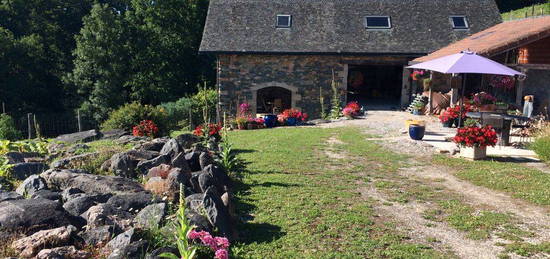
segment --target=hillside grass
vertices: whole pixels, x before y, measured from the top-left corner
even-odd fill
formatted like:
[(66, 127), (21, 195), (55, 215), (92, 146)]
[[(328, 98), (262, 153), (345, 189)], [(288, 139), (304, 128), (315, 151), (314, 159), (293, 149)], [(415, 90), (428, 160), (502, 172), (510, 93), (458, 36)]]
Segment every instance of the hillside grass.
[(540, 4), (527, 7), (526, 7), (501, 14), (503, 20), (506, 21), (525, 18), (528, 17), (538, 16), (545, 15), (550, 15), (550, 0), (546, 3)]

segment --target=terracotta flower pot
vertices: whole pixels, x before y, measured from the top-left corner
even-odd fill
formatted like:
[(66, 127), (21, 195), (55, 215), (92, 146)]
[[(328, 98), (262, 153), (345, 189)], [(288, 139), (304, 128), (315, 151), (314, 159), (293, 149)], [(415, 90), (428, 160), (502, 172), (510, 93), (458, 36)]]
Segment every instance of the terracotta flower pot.
[(460, 156), (466, 158), (474, 160), (479, 160), (483, 159), (487, 157), (486, 152), (486, 147), (460, 147)]
[(494, 104), (485, 104), (487, 105), (482, 105), (479, 107), (479, 111), (482, 112), (494, 112), (496, 109), (496, 105)]

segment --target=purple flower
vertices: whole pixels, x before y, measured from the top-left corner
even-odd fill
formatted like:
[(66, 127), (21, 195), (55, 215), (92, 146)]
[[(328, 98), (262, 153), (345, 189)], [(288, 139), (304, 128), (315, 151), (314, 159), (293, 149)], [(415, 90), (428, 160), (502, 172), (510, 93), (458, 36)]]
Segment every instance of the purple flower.
[(226, 249), (228, 248), (230, 244), (227, 238), (223, 237), (215, 237), (215, 240), (218, 248), (222, 249)]
[(220, 249), (215, 252), (215, 258), (218, 259), (227, 259), (229, 258), (228, 251), (225, 249)]

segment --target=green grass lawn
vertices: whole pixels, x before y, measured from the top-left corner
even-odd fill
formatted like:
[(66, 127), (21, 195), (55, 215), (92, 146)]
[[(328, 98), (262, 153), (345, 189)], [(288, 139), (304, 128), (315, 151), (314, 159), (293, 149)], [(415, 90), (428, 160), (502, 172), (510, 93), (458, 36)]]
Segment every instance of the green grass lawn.
[[(396, 230), (394, 223), (377, 217), (372, 208), (372, 201), (362, 199), (357, 189), (359, 184), (367, 177), (357, 173), (365, 170), (372, 174), (395, 171), (403, 157), (391, 153), (370, 142), (359, 141), (363, 136), (358, 129), (352, 128), (324, 129), (312, 128), (279, 128), (279, 129), (231, 132), (230, 139), (237, 150), (239, 158), (246, 162), (246, 171), (236, 192), (237, 210), (243, 219), (239, 227), (241, 242), (236, 244), (232, 250), (233, 255), (240, 258), (446, 258), (450, 255), (443, 255), (426, 245), (414, 243), (405, 235)], [(323, 152), (327, 145), (326, 141), (332, 135), (347, 143), (345, 151), (371, 162), (366, 164), (355, 164), (349, 159), (329, 159)]]
[(436, 156), (433, 160), (434, 163), (457, 169), (456, 176), (462, 179), (467, 180), (477, 185), (486, 187), (492, 189), (509, 193), (514, 197), (526, 200), (537, 205), (550, 206), (550, 176), (547, 174), (536, 169), (530, 168), (511, 162), (500, 162), (487, 160), (485, 161), (471, 161), (443, 156)]

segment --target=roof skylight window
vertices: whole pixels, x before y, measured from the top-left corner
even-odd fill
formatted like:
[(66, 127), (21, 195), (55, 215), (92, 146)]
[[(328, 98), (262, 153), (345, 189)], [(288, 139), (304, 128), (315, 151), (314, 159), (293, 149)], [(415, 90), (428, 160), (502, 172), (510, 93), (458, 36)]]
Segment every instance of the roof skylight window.
[(292, 24), (292, 16), (290, 15), (277, 15), (276, 27), (279, 28), (290, 28)]
[(366, 17), (365, 18), (365, 25), (367, 29), (389, 29), (392, 27), (391, 22), (391, 20), (389, 16), (368, 16)]
[(469, 27), (468, 22), (465, 16), (450, 16), (451, 24), (452, 22), (453, 29), (468, 29)]

